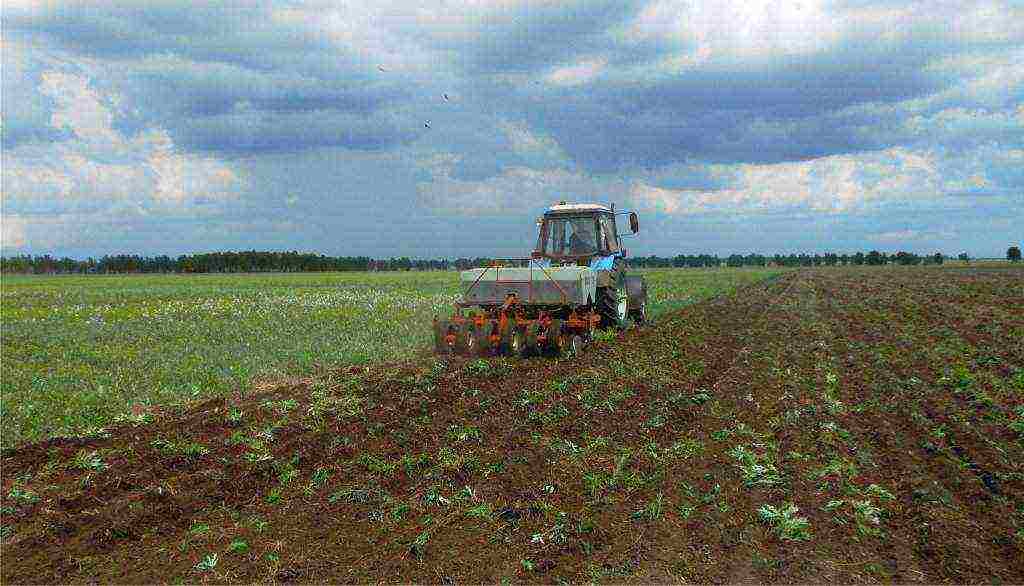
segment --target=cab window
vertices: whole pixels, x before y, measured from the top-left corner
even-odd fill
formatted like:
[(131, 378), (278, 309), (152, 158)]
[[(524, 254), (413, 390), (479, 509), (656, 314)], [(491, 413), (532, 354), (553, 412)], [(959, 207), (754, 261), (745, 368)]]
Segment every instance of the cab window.
[(582, 216), (580, 217), (558, 217), (545, 220), (546, 232), (544, 236), (545, 240), (543, 249), (545, 253), (557, 256), (570, 255), (582, 255), (596, 253), (598, 241), (596, 237), (600, 233), (602, 243), (604, 239), (604, 233), (602, 229), (598, 228), (598, 224), (592, 216)]
[(600, 221), (603, 249), (609, 252), (617, 252), (619, 248), (614, 226), (614, 222), (610, 216), (601, 216)]

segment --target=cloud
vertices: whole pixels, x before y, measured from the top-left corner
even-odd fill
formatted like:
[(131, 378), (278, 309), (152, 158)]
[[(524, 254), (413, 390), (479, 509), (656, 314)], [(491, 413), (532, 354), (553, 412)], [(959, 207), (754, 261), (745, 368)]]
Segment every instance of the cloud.
[(0, 217), (0, 247), (5, 249), (4, 253), (11, 249), (20, 249), (24, 248), (26, 244), (25, 229), (25, 222), (23, 218), (5, 214)]
[[(238, 198), (245, 187), (245, 179), (237, 170), (223, 161), (181, 152), (163, 128), (151, 128), (132, 136), (126, 136), (113, 127), (114, 115), (119, 103), (118, 95), (100, 93), (84, 75), (53, 70), (42, 72), (39, 92), (53, 101), (54, 107), (50, 120), (51, 127), (71, 134), (68, 139), (47, 143), (32, 142), (3, 150), (2, 197), (5, 220), (15, 236), (5, 240), (6, 246), (40, 248), (52, 245), (85, 244), (88, 233), (80, 226), (89, 223), (116, 224), (134, 217), (158, 214), (164, 217), (200, 216), (209, 214), (224, 202)], [(54, 222), (69, 229), (65, 232), (52, 230)]]
[(571, 86), (587, 83), (593, 81), (607, 65), (607, 60), (602, 58), (582, 60), (578, 63), (570, 66), (560, 67), (554, 70), (544, 77), (549, 82), (555, 84)]
[(687, 0), (658, 0), (647, 5), (621, 33), (625, 40), (635, 43), (658, 41), (700, 56), (693, 64), (714, 62), (764, 60), (781, 55), (806, 54), (816, 52), (835, 44), (842, 36), (842, 21), (829, 12), (825, 2), (810, 1), (794, 2), (779, 2), (764, 0), (729, 1), (710, 3)]
[(867, 240), (874, 242), (892, 245), (895, 244), (905, 244), (923, 240), (939, 238), (946, 239), (955, 238), (957, 233), (949, 231), (927, 231), (910, 229), (872, 233), (866, 236)]
[(568, 159), (563, 149), (549, 136), (534, 132), (524, 125), (508, 121), (503, 121), (497, 125), (506, 135), (510, 141), (512, 150), (525, 161), (539, 162), (541, 167), (560, 166), (566, 164)]
[(452, 171), (459, 158), (451, 154), (436, 156), (424, 164), (431, 176), (430, 180), (417, 183), (417, 204), (438, 214), (469, 216), (498, 216), (506, 214), (517, 214), (555, 200), (559, 191), (570, 190), (581, 182), (581, 178), (561, 169), (537, 170), (526, 167), (513, 167), (505, 169), (502, 173), (484, 180), (475, 181), (459, 179), (452, 176)]
[(805, 162), (764, 165), (715, 165), (710, 168), (711, 175), (724, 183), (725, 187), (714, 189), (667, 189), (641, 180), (634, 183), (630, 192), (634, 204), (641, 209), (671, 215), (744, 214), (748, 215), (790, 213), (821, 215), (840, 215), (876, 213), (893, 206), (913, 203), (921, 208), (956, 209), (971, 205), (970, 196), (987, 190), (1012, 200), (1016, 179), (997, 178), (990, 168), (1003, 169), (1013, 164), (1009, 161), (989, 168), (989, 149), (957, 154), (891, 148), (881, 151), (824, 157)]
[(65, 250), (104, 251), (132, 246), (159, 252), (190, 242), (198, 248), (297, 244), (341, 254), (359, 245), (368, 254), (488, 251), (482, 223), (533, 214), (557, 198), (628, 202), (645, 210), (645, 246), (666, 251), (678, 246), (728, 248), (760, 237), (769, 248), (801, 238), (835, 238), (823, 225), (849, 230), (851, 246), (873, 234), (914, 230), (921, 246), (941, 242), (939, 222), (980, 227), (972, 239), (987, 246), (1012, 230), (998, 223), (1020, 213), (1024, 173), (1024, 6), (1004, 0), (786, 2), (661, 0), (616, 1), (432, 0), (426, 2), (301, 0), (257, 3), (240, 10), (236, 3), (94, 1), (65, 4), (12, 2), (4, 4), (3, 75), (3, 199), (6, 242), (43, 252), (59, 231)]

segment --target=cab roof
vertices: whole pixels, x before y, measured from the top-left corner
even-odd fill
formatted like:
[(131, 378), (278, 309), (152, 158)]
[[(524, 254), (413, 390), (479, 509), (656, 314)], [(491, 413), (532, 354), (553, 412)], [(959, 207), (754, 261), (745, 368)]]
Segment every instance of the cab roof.
[(613, 213), (610, 207), (600, 204), (588, 203), (565, 204), (561, 203), (549, 207), (545, 213), (562, 213), (585, 212), (598, 212)]

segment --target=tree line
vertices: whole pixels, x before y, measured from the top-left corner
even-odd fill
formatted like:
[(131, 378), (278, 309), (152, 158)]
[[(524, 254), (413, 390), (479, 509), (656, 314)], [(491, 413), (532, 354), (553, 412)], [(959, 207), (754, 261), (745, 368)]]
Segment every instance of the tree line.
[[(291, 272), (348, 271), (390, 271), (459, 270), (489, 264), (492, 259), (487, 257), (448, 259), (413, 259), (406, 257), (379, 259), (363, 256), (336, 257), (310, 253), (263, 251), (217, 252), (177, 256), (106, 255), (99, 258), (77, 259), (47, 255), (23, 255), (0, 258), (0, 272), (25, 274), (192, 273)], [(680, 268), (764, 266), (805, 267), (812, 266), (861, 265), (877, 266), (892, 264), (905, 265), (942, 264), (947, 257), (940, 253), (921, 255), (903, 251), (892, 254), (874, 251), (849, 254), (756, 254), (720, 256), (707, 254), (664, 257), (654, 255), (629, 258), (630, 265), (637, 268)], [(1019, 249), (1011, 247), (1006, 257), (1012, 261), (1020, 258)], [(970, 260), (966, 252), (957, 256), (961, 260)]]
[[(647, 256), (630, 258), (630, 265), (645, 268), (685, 267), (690, 268), (727, 266), (731, 267), (754, 266), (779, 266), (792, 267), (854, 265), (862, 265), (877, 266), (890, 264), (907, 265), (932, 264), (943, 264), (947, 257), (941, 253), (923, 255), (902, 251), (892, 254), (873, 250), (867, 253), (859, 252), (852, 254), (825, 253), (821, 254), (776, 254), (772, 255), (754, 254), (743, 255), (735, 254), (724, 257), (713, 255), (679, 255), (672, 257)], [(961, 260), (969, 260), (968, 254), (962, 253), (957, 257)]]

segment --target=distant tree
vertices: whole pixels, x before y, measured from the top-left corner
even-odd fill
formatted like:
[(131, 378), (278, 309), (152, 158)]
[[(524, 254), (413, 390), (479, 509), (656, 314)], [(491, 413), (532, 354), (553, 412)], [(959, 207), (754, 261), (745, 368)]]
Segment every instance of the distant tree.
[(921, 259), (915, 254), (903, 251), (899, 251), (894, 257), (896, 264), (903, 265), (915, 265), (920, 263)]
[(866, 256), (865, 261), (867, 265), (875, 266), (882, 265), (886, 264), (886, 256), (885, 254), (875, 250), (871, 250)]
[(934, 264), (942, 265), (944, 261), (944, 255), (940, 252), (936, 252), (932, 257)]
[(969, 263), (970, 259), (969, 255), (965, 252), (963, 252), (958, 255), (958, 260), (960, 260)]
[(1019, 262), (1021, 259), (1021, 251), (1019, 247), (1015, 246), (1010, 246), (1007, 250), (1006, 256), (1009, 261), (1014, 262)]

